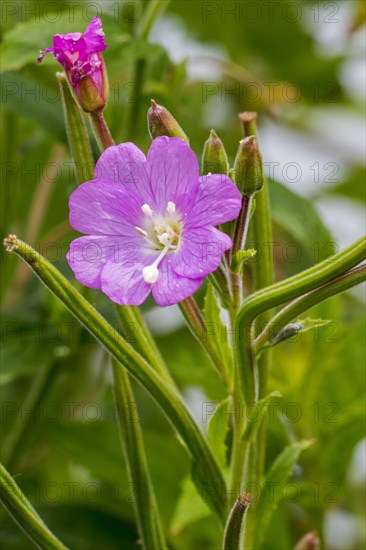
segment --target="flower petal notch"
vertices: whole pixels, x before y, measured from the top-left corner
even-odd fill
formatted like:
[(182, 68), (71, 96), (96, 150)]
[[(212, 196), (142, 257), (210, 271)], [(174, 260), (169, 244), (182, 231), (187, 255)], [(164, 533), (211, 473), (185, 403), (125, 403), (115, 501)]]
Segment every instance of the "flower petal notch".
[(46, 54), (53, 53), (55, 58), (64, 68), (70, 84), (74, 91), (83, 110), (87, 112), (92, 112), (104, 108), (108, 94), (108, 81), (104, 61), (102, 57), (101, 52), (105, 50), (107, 46), (104, 40), (104, 33), (102, 29), (102, 23), (99, 17), (95, 16), (91, 21), (83, 35), (79, 32), (70, 33), (65, 35), (59, 34), (55, 35), (53, 39), (53, 46), (41, 51), (37, 61), (40, 63)]
[(184, 140), (161, 136), (153, 141), (147, 157), (131, 142), (109, 147), (101, 156), (96, 167), (94, 180), (81, 185), (70, 197), (70, 224), (77, 230), (87, 235), (72, 242), (67, 258), (77, 280), (86, 286), (102, 290), (111, 300), (122, 305), (140, 305), (151, 292), (157, 304), (161, 306), (171, 305), (183, 300), (195, 292), (208, 274), (216, 270), (220, 263), (223, 253), (232, 246), (231, 239), (213, 226), (235, 219), (239, 214), (241, 203), (240, 193), (230, 179), (222, 174), (200, 178), (197, 158)]

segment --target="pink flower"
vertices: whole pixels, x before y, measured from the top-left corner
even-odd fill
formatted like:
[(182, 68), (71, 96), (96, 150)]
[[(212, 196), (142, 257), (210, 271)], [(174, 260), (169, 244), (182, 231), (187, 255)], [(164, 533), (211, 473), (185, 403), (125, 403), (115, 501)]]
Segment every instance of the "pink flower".
[(227, 176), (216, 174), (200, 177), (197, 159), (190, 147), (180, 138), (159, 137), (154, 140), (146, 157), (133, 143), (127, 143), (110, 147), (102, 154), (96, 166), (94, 180), (81, 185), (70, 197), (70, 222), (74, 229), (88, 235), (74, 240), (67, 255), (68, 262), (78, 281), (89, 287), (100, 289), (114, 302), (125, 305), (139, 305), (145, 300), (151, 291), (157, 304), (166, 306), (179, 302), (194, 293), (200, 286), (205, 276), (217, 269), (223, 253), (232, 246), (231, 238), (213, 226), (232, 220), (238, 216), (241, 204), (240, 192)]
[(39, 64), (47, 53), (53, 53), (56, 59), (63, 67), (83, 109), (88, 112), (103, 108), (105, 105), (108, 93), (108, 85), (106, 72), (104, 62), (100, 52), (104, 51), (107, 47), (104, 40), (104, 33), (102, 29), (102, 23), (99, 17), (95, 16), (92, 20), (83, 34), (77, 32), (64, 35), (55, 35), (53, 41), (53, 46), (41, 52), (38, 60)]

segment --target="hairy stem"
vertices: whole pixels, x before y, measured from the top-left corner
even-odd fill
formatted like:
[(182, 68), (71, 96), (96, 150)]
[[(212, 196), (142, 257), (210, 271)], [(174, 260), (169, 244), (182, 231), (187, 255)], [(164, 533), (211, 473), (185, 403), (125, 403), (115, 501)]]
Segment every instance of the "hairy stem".
[(118, 419), (121, 439), (129, 474), (129, 478), (133, 485), (135, 497), (134, 504), (139, 532), (142, 540), (142, 545), (145, 550), (163, 550), (167, 548), (161, 524), (154, 492), (151, 482), (143, 441), (139, 419), (137, 415), (137, 408), (128, 373), (125, 369), (120, 367), (117, 361), (112, 360), (112, 367), (114, 383), (114, 390), (118, 413)]
[(16, 522), (35, 545), (42, 550), (68, 550), (48, 528), (38, 514), (19, 487), (4, 466), (0, 464), (0, 499), (3, 505)]
[(102, 151), (111, 146), (115, 145), (115, 144), (108, 127), (105, 121), (102, 108), (91, 113), (90, 114), (96, 139), (101, 150)]

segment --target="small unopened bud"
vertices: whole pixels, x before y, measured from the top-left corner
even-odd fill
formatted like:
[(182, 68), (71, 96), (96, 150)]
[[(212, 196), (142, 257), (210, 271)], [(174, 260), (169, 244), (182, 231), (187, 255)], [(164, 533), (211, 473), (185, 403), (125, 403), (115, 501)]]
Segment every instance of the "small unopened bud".
[(295, 547), (295, 550), (319, 550), (320, 546), (320, 541), (318, 536), (316, 532), (309, 532), (302, 537)]
[(262, 157), (260, 153), (257, 140), (255, 136), (250, 136), (240, 141), (240, 142), (234, 165), (235, 182), (243, 195), (250, 196), (261, 189), (263, 185), (263, 166)]
[(216, 174), (227, 174), (229, 170), (229, 166), (228, 159), (224, 146), (222, 142), (214, 130), (211, 130), (210, 135), (208, 139), (205, 143), (204, 148), (202, 159), (202, 172), (204, 176), (209, 173)]
[(167, 109), (159, 105), (152, 99), (150, 107), (147, 114), (148, 128), (151, 138), (154, 139), (159, 136), (178, 137), (189, 143), (188, 137), (175, 119)]

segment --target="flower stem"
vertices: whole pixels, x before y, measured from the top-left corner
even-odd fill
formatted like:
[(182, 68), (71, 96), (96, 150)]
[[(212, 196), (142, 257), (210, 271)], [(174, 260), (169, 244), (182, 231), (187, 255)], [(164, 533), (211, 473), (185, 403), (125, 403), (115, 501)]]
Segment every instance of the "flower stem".
[(150, 477), (137, 410), (130, 380), (126, 369), (120, 367), (117, 361), (113, 359), (112, 364), (114, 383), (114, 388), (122, 446), (124, 452), (129, 473), (129, 478), (133, 484), (135, 498), (134, 503), (139, 533), (142, 541), (142, 545), (145, 550), (163, 550), (167, 548), (161, 523), (155, 496)]
[(271, 340), (275, 338), (286, 325), (310, 308), (329, 298), (350, 288), (366, 280), (366, 266), (360, 266), (349, 271), (330, 282), (298, 298), (290, 303), (276, 314), (266, 326), (255, 342), (257, 351)]
[(244, 195), (242, 197), (242, 204), (238, 219), (237, 218), (234, 234), (233, 241), (233, 245), (231, 250), (231, 254), (233, 255), (240, 250), (244, 249), (247, 236), (250, 218), (250, 213), (252, 201), (252, 196), (249, 197)]
[(252, 499), (249, 493), (244, 493), (239, 495), (229, 515), (227, 523), (225, 528), (223, 550), (240, 550), (241, 546), (241, 541), (244, 529), (244, 522), (247, 509), (252, 503)]
[(9, 513), (30, 539), (37, 547), (43, 550), (68, 550), (55, 536), (48, 528), (38, 514), (4, 466), (0, 464), (0, 500)]
[(229, 374), (226, 367), (208, 340), (204, 341), (203, 335), (204, 336), (206, 329), (204, 318), (196, 302), (192, 296), (191, 296), (178, 303), (181, 312), (186, 322), (188, 327), (198, 343), (202, 346), (210, 358), (212, 363), (227, 386), (229, 382)]
[(160, 15), (167, 9), (170, 0), (151, 0), (148, 4), (146, 9), (137, 28), (137, 33), (140, 38), (147, 39), (153, 24), (159, 15)]
[(103, 111), (102, 109), (95, 111), (90, 113), (94, 131), (100, 150), (103, 151), (107, 148), (111, 146), (116, 145), (115, 144), (108, 127), (105, 121)]
[(118, 317), (121, 322), (121, 332), (127, 342), (131, 341), (134, 345), (134, 348), (149, 362), (156, 372), (162, 376), (168, 382), (174, 384), (172, 377), (149, 330), (138, 307), (134, 306), (121, 306), (117, 305), (116, 310)]
[[(180, 434), (192, 456), (195, 466), (196, 473), (195, 480), (197, 488), (221, 519), (225, 522), (226, 512), (226, 492), (224, 479), (215, 459), (202, 433), (188, 411), (180, 395), (159, 376), (152, 368), (107, 322), (80, 294), (55, 267), (28, 245), (13, 236), (9, 236), (4, 243), (8, 252), (14, 251), (19, 257), (23, 258), (43, 282), (78, 320), (104, 347), (122, 365), (142, 384), (155, 400), (170, 421)], [(207, 491), (207, 487), (214, 487), (215, 490)]]

